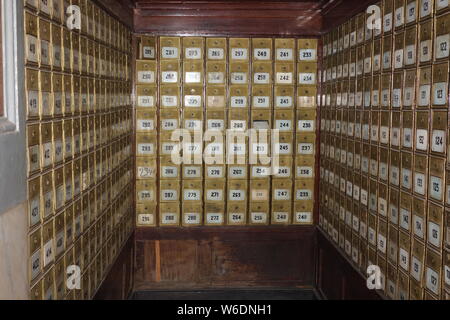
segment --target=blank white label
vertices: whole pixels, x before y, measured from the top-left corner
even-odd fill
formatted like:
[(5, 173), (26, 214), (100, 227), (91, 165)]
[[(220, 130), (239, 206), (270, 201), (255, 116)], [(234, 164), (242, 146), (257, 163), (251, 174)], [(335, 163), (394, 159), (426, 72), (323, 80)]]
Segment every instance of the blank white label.
[(201, 73), (199, 72), (185, 72), (185, 82), (188, 83), (201, 83)]

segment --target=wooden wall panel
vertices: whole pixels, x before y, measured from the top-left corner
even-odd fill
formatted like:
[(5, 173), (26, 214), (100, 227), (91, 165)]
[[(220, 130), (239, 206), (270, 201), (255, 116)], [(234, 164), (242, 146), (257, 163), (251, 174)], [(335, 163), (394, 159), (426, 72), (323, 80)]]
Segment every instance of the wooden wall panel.
[(254, 228), (250, 227), (174, 229), (137, 229), (135, 285), (135, 290), (164, 289), (183, 289), (226, 287), (230, 288), (267, 286), (274, 287), (283, 287), (302, 286), (312, 288), (315, 284), (315, 265), (316, 249), (315, 227), (293, 227)]

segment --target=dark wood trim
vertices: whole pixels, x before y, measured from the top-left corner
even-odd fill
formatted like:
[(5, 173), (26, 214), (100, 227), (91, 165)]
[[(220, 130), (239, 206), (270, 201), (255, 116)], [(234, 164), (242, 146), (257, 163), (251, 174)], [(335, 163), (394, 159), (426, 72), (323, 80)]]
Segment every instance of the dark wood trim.
[(136, 240), (185, 240), (190, 239), (197, 240), (201, 240), (214, 238), (214, 240), (263, 240), (277, 240), (281, 239), (296, 240), (303, 238), (305, 234), (311, 236), (315, 233), (316, 226), (276, 226), (256, 227), (252, 226), (232, 227), (203, 227), (184, 228), (178, 227), (139, 228), (136, 229)]
[(322, 20), (320, 12), (321, 3), (312, 1), (301, 2), (281, 1), (271, 1), (257, 2), (248, 0), (246, 1), (189, 1), (183, 2), (137, 1), (134, 11), (134, 28), (137, 33), (147, 33), (156, 35), (197, 36), (209, 35), (220, 36), (283, 36), (287, 37), (302, 36), (317, 36), (321, 34)]

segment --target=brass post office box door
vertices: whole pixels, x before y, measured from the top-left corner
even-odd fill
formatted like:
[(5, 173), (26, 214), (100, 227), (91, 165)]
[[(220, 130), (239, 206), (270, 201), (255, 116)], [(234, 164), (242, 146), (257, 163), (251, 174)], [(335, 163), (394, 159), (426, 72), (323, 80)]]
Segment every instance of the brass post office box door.
[(400, 199), (400, 207), (399, 226), (405, 231), (409, 233), (411, 232), (411, 223), (412, 201), (412, 197), (408, 194), (401, 192)]
[(202, 60), (203, 58), (203, 54), (205, 46), (205, 43), (204, 38), (200, 37), (185, 37), (182, 39), (183, 47), (184, 51), (182, 52), (184, 53), (183, 58), (185, 60)]
[(427, 243), (437, 249), (441, 249), (442, 247), (443, 236), (442, 235), (443, 227), (444, 207), (436, 205), (432, 203), (429, 203), (428, 212), (427, 235)]
[(272, 201), (271, 214), (271, 224), (280, 225), (287, 225), (291, 223), (292, 211), (292, 204), (283, 201), (279, 202), (280, 201), (274, 201), (273, 203)]
[(236, 202), (228, 202), (227, 207), (227, 225), (245, 225), (247, 221), (247, 205), (246, 203)]
[(178, 110), (176, 109), (164, 109), (160, 111), (160, 129), (166, 132), (170, 132), (171, 131), (179, 128), (180, 126), (180, 115)]
[(229, 40), (230, 54), (230, 61), (236, 61), (234, 60), (241, 61), (249, 61), (249, 57), (250, 39), (246, 38), (230, 38)]
[(152, 60), (156, 58), (156, 40), (154, 37), (142, 36), (141, 35), (139, 45), (140, 51), (139, 49), (140, 54), (139, 59), (148, 59)]
[(252, 86), (252, 107), (255, 108), (271, 108), (272, 104), (272, 91), (270, 86), (257, 85), (253, 85), (255, 86)]
[(253, 38), (252, 41), (253, 55), (253, 59), (254, 61), (265, 60), (272, 60), (272, 45), (273, 47), (272, 39), (266, 38)]
[(163, 84), (179, 84), (180, 82), (180, 70), (181, 66), (179, 62), (177, 61), (161, 61), (160, 66), (160, 83)]
[(275, 39), (275, 55), (276, 55), (275, 59), (278, 61), (295, 61), (294, 54), (295, 56), (295, 39)]
[(152, 61), (145, 60), (143, 61), (137, 61), (136, 64), (137, 83), (140, 84), (152, 84), (156, 83), (156, 71), (157, 69), (156, 62)]
[(155, 111), (151, 110), (152, 111), (144, 111), (138, 110), (136, 113), (136, 128), (137, 132), (153, 132), (156, 128), (156, 116)]
[(207, 59), (210, 60), (225, 60), (227, 56), (227, 40), (224, 38), (208, 38), (206, 39), (206, 43)]
[(141, 85), (136, 87), (137, 102), (136, 105), (137, 107), (148, 108), (152, 108), (156, 107), (157, 103), (157, 88), (152, 86), (143, 86)]
[(264, 202), (252, 202), (250, 205), (250, 212), (249, 223), (252, 225), (265, 225), (269, 224), (269, 204)]
[(303, 85), (314, 85), (316, 84), (316, 80), (317, 66), (315, 63), (307, 62), (300, 62), (302, 63), (298, 63), (297, 67), (298, 77), (298, 84)]
[(263, 85), (267, 85), (272, 83), (272, 63), (270, 62), (254, 62), (252, 66), (253, 79), (253, 83), (256, 84)]
[[(175, 108), (180, 106), (180, 88), (175, 86), (161, 86), (160, 91), (160, 103), (162, 108)], [(201, 99), (197, 103), (201, 104)]]
[(204, 76), (203, 64), (202, 62), (192, 61), (185, 61), (183, 64), (183, 68), (184, 72), (183, 79), (184, 83), (189, 84), (203, 84), (203, 74)]
[(413, 113), (409, 111), (407, 111), (402, 113), (402, 118), (401, 122), (402, 128), (402, 148), (408, 149), (408, 150), (412, 149), (413, 145), (413, 139), (414, 117)]
[(420, 43), (419, 46), (419, 61), (421, 64), (431, 62), (433, 55), (432, 56), (433, 50), (433, 22), (430, 20), (420, 23), (419, 36)]
[(138, 180), (153, 179), (157, 178), (156, 177), (156, 170), (157, 172), (156, 160), (152, 159), (142, 158), (137, 158), (136, 161), (137, 168), (135, 169), (137, 170), (136, 175)]
[(148, 156), (146, 157), (156, 156), (157, 152), (157, 138), (156, 134), (151, 134), (153, 135), (138, 133), (136, 136), (136, 142), (137, 156)]
[(25, 16), (25, 43), (26, 49), (25, 56), (26, 62), (32, 65), (37, 65), (39, 61), (40, 52), (39, 54), (38, 51), (39, 46), (38, 39), (38, 17), (26, 11)]
[(178, 226), (180, 223), (180, 207), (179, 203), (161, 203), (159, 207), (160, 226), (164, 227), (165, 226)]
[(180, 200), (180, 181), (176, 180), (160, 180), (160, 198), (159, 198), (161, 202), (176, 202)]
[(221, 85), (225, 84), (227, 79), (226, 70), (226, 66), (225, 62), (222, 62), (208, 61), (206, 65), (206, 71), (207, 75), (206, 80), (207, 78), (207, 83), (213, 85)]
[(230, 83), (234, 85), (243, 84), (247, 84), (249, 80), (249, 64), (246, 62), (231, 62), (229, 66), (230, 82)]
[(415, 145), (416, 150), (424, 151), (424, 152), (428, 151), (429, 143), (429, 112), (417, 112), (416, 120), (416, 124)]
[[(432, 103), (433, 107), (442, 107), (448, 103), (448, 72), (449, 67), (447, 62), (442, 64), (437, 64), (433, 66), (433, 82)], [(450, 32), (449, 34), (449, 40), (450, 38)], [(450, 19), (449, 20), (450, 25)]]
[(136, 199), (138, 203), (153, 202), (155, 202), (157, 198), (154, 184), (146, 182), (147, 181), (137, 181), (136, 184), (136, 192), (137, 194)]
[(156, 204), (137, 204), (136, 206), (137, 218), (137, 222), (138, 226), (156, 226), (157, 222), (156, 213), (155, 208), (156, 210)]
[(207, 108), (225, 108), (226, 104), (227, 96), (226, 87), (222, 86), (210, 86), (206, 88), (206, 96)]
[(403, 32), (396, 34), (394, 37), (394, 69), (399, 69), (403, 68), (404, 64), (404, 56), (405, 36), (404, 32)]
[(445, 145), (446, 147), (447, 135), (448, 119), (447, 112), (433, 111), (431, 124), (432, 126), (431, 131), (432, 129), (431, 138), (431, 152), (436, 153), (441, 155), (445, 154), (446, 150)]
[[(294, 84), (294, 71), (295, 65), (291, 63), (276, 63), (275, 66), (275, 83), (278, 85), (290, 85)], [(254, 76), (256, 77), (256, 73)]]
[[(315, 108), (316, 106), (316, 97), (317, 93), (316, 88), (312, 87), (308, 88), (303, 87), (299, 87), (298, 89), (297, 87), (297, 95), (298, 97), (297, 108)], [(342, 98), (342, 105), (345, 106), (344, 102), (344, 98)], [(276, 106), (277, 108), (277, 103)]]
[(179, 37), (161, 37), (160, 40), (160, 51), (161, 49), (160, 55), (161, 59), (179, 59), (181, 54), (180, 50), (181, 46), (181, 42)]
[(392, 63), (393, 40), (392, 35), (388, 35), (383, 38), (382, 49), (383, 47), (383, 52), (382, 69), (383, 71), (387, 71), (391, 69), (393, 61)]
[(183, 206), (182, 211), (183, 209), (182, 225), (187, 227), (192, 226), (197, 226), (202, 224), (203, 220), (203, 211), (202, 204), (195, 203), (189, 204), (184, 203)]
[(213, 226), (217, 226), (224, 225), (225, 215), (225, 204), (223, 203), (205, 203), (205, 225)]
[(217, 180), (206, 180), (205, 183), (205, 192), (204, 199), (205, 197), (205, 202), (223, 202), (225, 199), (225, 192), (226, 180), (221, 180), (215, 179)]
[(298, 41), (297, 39), (298, 57), (299, 61), (316, 61), (317, 59), (317, 40), (315, 39), (299, 39)]
[(397, 29), (402, 28), (405, 22), (405, 0), (395, 0), (394, 3), (394, 27)]
[(420, 20), (422, 20), (432, 16), (434, 12), (434, 1), (428, 0), (420, 0), (419, 15)]
[(208, 110), (206, 113), (206, 126), (207, 130), (218, 130), (222, 131), (225, 129), (226, 123), (226, 117), (227, 115), (225, 110), (222, 110), (218, 109), (220, 110)]
[(405, 21), (407, 25), (414, 23), (417, 21), (418, 13), (418, 0), (407, 0), (406, 3), (406, 10)]

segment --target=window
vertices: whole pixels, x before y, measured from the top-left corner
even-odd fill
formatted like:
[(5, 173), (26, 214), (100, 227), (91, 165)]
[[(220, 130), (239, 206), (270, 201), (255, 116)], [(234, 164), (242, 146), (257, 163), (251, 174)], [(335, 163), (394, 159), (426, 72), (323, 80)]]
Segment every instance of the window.
[(19, 58), (18, 45), (18, 37), (21, 40), (19, 33), (18, 24), (17, 7), (22, 3), (19, 1), (8, 1), (0, 0), (0, 46), (1, 44), (0, 56), (0, 135), (5, 132), (15, 131), (19, 129), (19, 118), (18, 103), (19, 97), (18, 93), (20, 87), (17, 81), (20, 73), (18, 67)]
[(13, 0), (0, 0), (0, 36), (1, 40), (0, 61), (0, 214), (26, 200), (26, 157), (25, 146), (26, 142), (25, 133), (25, 114), (22, 107), (25, 102), (22, 92), (24, 91), (24, 59), (23, 54), (24, 50), (23, 21), (23, 1)]

